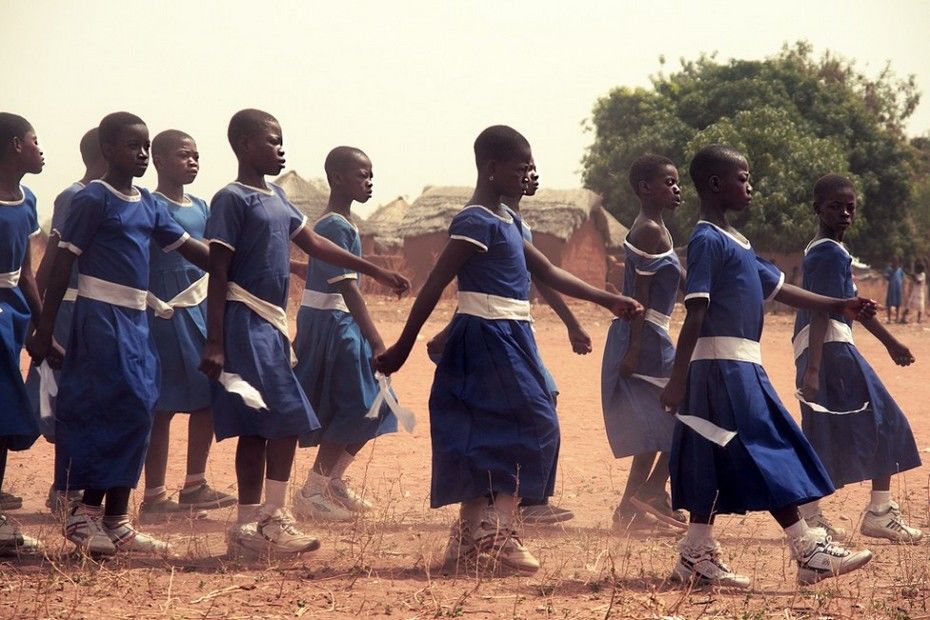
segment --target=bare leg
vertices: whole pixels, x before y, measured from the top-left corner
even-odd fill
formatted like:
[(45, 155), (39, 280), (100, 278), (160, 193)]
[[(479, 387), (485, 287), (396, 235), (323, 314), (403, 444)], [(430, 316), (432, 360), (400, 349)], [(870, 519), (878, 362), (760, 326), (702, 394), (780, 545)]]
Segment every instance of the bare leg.
[(188, 428), (187, 475), (203, 474), (206, 469), (206, 465), (214, 434), (212, 411), (209, 407), (191, 413), (189, 417)]
[(268, 440), (258, 436), (241, 436), (238, 441), (236, 453), (236, 472), (240, 505), (258, 505), (261, 501), (263, 481), (265, 470), (266, 455)]
[(312, 469), (315, 472), (324, 476), (328, 476), (336, 464), (343, 452), (347, 451), (346, 446), (342, 444), (335, 444), (321, 441)]
[(886, 477), (876, 478), (872, 480), (872, 491), (890, 491), (891, 476), (884, 476)]
[(655, 464), (649, 477), (645, 482), (642, 489), (645, 495), (650, 496), (662, 496), (665, 491), (665, 485), (669, 478), (669, 470), (670, 452), (661, 452), (656, 460)]
[(288, 481), (292, 470), (297, 443), (297, 436), (267, 440), (267, 446), (265, 455), (267, 466), (267, 478), (278, 481)]
[(656, 453), (648, 453), (644, 454), (635, 455), (632, 462), (628, 479), (623, 495), (620, 502), (621, 507), (627, 505), (630, 499), (637, 494), (646, 482), (653, 467), (656, 457)]
[(144, 468), (146, 489), (156, 489), (165, 485), (166, 473), (169, 451), (169, 442), (170, 426), (174, 412), (156, 411), (154, 417), (150, 440)]

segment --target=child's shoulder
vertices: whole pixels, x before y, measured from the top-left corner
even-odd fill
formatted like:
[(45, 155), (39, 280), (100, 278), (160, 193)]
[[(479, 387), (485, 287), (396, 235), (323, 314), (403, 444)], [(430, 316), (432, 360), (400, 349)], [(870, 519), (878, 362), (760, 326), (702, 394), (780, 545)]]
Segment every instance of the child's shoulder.
[(804, 252), (805, 259), (809, 259), (814, 260), (828, 258), (839, 258), (851, 260), (851, 256), (845, 245), (832, 239), (826, 238), (820, 238), (812, 241), (806, 248)]
[(314, 230), (319, 233), (334, 232), (350, 232), (354, 234), (358, 234), (358, 229), (355, 224), (341, 214), (330, 211), (323, 214), (314, 224)]
[(503, 224), (510, 224), (514, 222), (515, 218), (509, 208), (504, 207), (507, 210), (502, 213), (496, 213), (482, 205), (473, 204), (464, 206), (453, 218), (453, 222), (479, 222), (494, 225)]

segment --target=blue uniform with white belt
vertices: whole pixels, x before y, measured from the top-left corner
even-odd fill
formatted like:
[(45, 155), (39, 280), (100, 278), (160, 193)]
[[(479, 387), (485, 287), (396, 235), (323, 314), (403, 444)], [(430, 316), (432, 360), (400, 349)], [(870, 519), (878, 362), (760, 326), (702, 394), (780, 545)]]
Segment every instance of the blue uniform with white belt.
[(698, 417), (717, 427), (737, 433), (725, 446), (717, 445), (688, 425), (676, 424), (672, 447), (670, 467), (673, 508), (687, 510), (696, 515), (772, 510), (815, 500), (834, 492), (830, 478), (813, 448), (780, 401), (761, 364), (760, 341), (763, 324), (764, 302), (775, 297), (785, 278), (777, 268), (757, 256), (751, 246), (708, 221), (698, 221), (689, 242), (685, 300), (704, 297), (709, 303), (689, 368), (686, 394), (678, 413)]
[(152, 239), (165, 251), (174, 250), (190, 237), (146, 189), (137, 189), (134, 195), (124, 195), (99, 179), (74, 196), (72, 211), (61, 232), (60, 248), (77, 254), (78, 290), (71, 332), (60, 377), (56, 416), (56, 460), (55, 485), (58, 490), (134, 487), (140, 478), (151, 430), (154, 406), (158, 397), (158, 359), (151, 339), (144, 303), (149, 282), (149, 247)]

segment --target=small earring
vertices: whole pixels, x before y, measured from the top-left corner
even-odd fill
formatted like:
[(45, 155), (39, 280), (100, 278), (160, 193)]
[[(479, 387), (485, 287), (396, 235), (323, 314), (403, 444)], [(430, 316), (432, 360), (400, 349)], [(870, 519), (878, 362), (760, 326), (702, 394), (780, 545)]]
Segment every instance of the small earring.
[(489, 177), (489, 181), (492, 182), (493, 182), (495, 178), (494, 175), (490, 175)]

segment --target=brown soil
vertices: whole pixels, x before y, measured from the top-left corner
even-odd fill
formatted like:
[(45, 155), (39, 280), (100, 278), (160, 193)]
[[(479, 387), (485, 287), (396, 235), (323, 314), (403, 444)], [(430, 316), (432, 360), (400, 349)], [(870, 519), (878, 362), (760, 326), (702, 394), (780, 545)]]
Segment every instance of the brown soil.
[[(611, 513), (626, 478), (630, 460), (614, 461), (604, 436), (599, 393), (600, 358), (610, 317), (599, 309), (573, 304), (595, 342), (595, 353), (584, 357), (572, 355), (562, 327), (547, 308), (537, 307), (537, 335), (543, 356), (562, 389), (559, 405), (563, 435), (559, 485), (553, 502), (573, 510), (577, 517), (561, 526), (525, 528), (525, 542), (543, 561), (543, 569), (534, 576), (475, 574), (445, 575), (437, 567), (455, 511), (428, 509), (430, 447), (427, 401), (433, 368), (420, 345), (393, 383), (402, 401), (419, 415), (416, 431), (382, 438), (364, 452), (348, 474), (377, 503), (377, 511), (351, 525), (305, 525), (323, 539), (322, 550), (294, 560), (245, 565), (225, 560), (224, 532), (235, 510), (214, 511), (207, 520), (144, 526), (150, 532), (172, 538), (181, 559), (119, 557), (101, 564), (74, 556), (44, 505), (52, 468), (53, 448), (41, 439), (30, 452), (10, 454), (5, 488), (25, 497), (24, 509), (8, 513), (29, 533), (45, 540), (48, 556), (38, 560), (10, 560), (0, 564), (0, 617), (137, 617), (218, 618), (222, 617), (565, 618), (930, 618), (927, 546), (896, 546), (855, 535), (851, 546), (872, 548), (876, 558), (862, 571), (800, 590), (794, 582), (795, 571), (778, 528), (768, 515), (720, 518), (718, 532), (728, 563), (755, 580), (750, 592), (682, 589), (665, 581), (676, 558), (675, 536), (664, 534), (629, 537), (610, 530)], [(909, 415), (921, 451), (929, 451), (928, 387), (922, 382), (930, 353), (930, 326), (893, 326), (920, 361), (905, 370), (895, 367), (874, 338), (857, 329), (861, 349)], [(790, 410), (795, 410), (789, 315), (769, 315), (763, 343), (765, 367)], [(924, 467), (894, 478), (893, 490), (914, 525), (928, 526), (928, 469)], [(824, 502), (829, 516), (855, 531), (869, 493), (867, 483), (844, 488)], [(369, 301), (386, 341), (393, 341), (399, 333), (411, 303), (376, 298)], [(214, 447), (207, 472), (211, 483), (222, 489), (234, 485), (234, 442), (228, 440)], [(185, 425), (183, 415), (175, 417), (168, 485), (178, 487), (184, 476)], [(436, 332), (449, 316), (453, 305), (444, 301), (424, 330), (424, 337)], [(314, 453), (300, 450), (294, 480), (302, 482)], [(682, 317), (679, 310), (672, 325), (676, 333)]]

